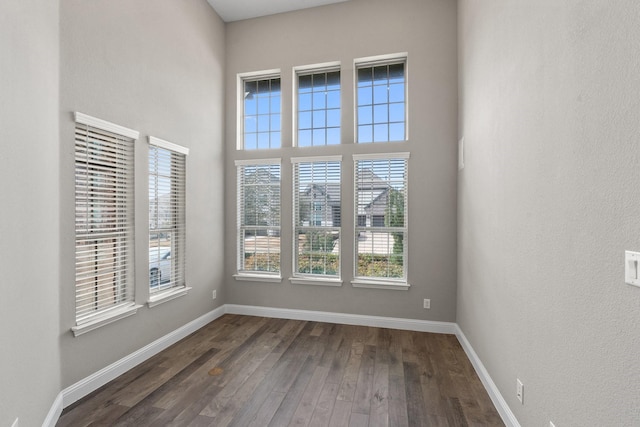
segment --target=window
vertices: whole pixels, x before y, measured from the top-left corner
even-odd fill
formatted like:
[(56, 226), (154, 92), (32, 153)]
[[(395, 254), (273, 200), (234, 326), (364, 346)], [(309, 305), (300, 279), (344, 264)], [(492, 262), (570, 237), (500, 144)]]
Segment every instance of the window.
[(280, 160), (249, 161), (245, 162), (241, 161), (236, 162), (238, 169), (238, 237), (239, 243), (238, 266), (238, 274), (235, 278), (242, 279), (243, 275), (257, 275), (279, 277), (280, 273), (280, 197), (281, 175)]
[(364, 155), (354, 156), (355, 164), (355, 213), (356, 217), (355, 238), (356, 259), (355, 272), (356, 279), (364, 279), (385, 280), (406, 282), (407, 226), (407, 179), (408, 153), (395, 153), (386, 155)]
[(241, 77), (243, 99), (242, 106), (243, 133), (242, 134), (243, 148), (247, 150), (280, 148), (281, 144), (281, 84), (279, 76)]
[(165, 301), (164, 297), (175, 297), (175, 291), (186, 293), (185, 286), (185, 201), (186, 159), (189, 149), (149, 136), (149, 263), (150, 307), (161, 301)]
[(320, 159), (292, 159), (294, 166), (294, 219), (295, 223), (294, 232), (294, 276), (300, 277), (340, 279), (340, 238), (341, 216), (341, 190), (340, 175), (341, 156)]
[(357, 142), (362, 143), (400, 141), (406, 140), (406, 127), (405, 123), (406, 105), (405, 101), (406, 95), (405, 75), (406, 69), (406, 59), (396, 60), (360, 63), (356, 63), (357, 77)]
[(72, 330), (76, 336), (110, 322), (134, 313), (138, 307), (134, 303), (134, 143), (139, 133), (80, 113), (76, 113), (75, 142), (75, 261), (76, 325)]
[(338, 69), (327, 71), (307, 71), (298, 73), (297, 126), (297, 142), (300, 147), (333, 145), (340, 144), (340, 106), (341, 102), (340, 95), (340, 71)]

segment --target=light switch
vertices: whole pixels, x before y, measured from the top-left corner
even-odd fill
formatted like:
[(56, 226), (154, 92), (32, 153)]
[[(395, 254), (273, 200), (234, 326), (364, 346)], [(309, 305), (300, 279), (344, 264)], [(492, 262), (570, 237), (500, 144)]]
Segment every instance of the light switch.
[(625, 282), (628, 284), (640, 287), (640, 283), (638, 267), (640, 259), (640, 252), (625, 251)]

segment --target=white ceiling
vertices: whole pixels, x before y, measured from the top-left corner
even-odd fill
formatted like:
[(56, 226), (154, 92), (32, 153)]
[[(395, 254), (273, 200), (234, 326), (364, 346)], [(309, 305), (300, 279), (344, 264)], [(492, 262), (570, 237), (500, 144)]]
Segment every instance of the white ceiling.
[(207, 0), (208, 2), (225, 22), (229, 22), (252, 18), (280, 13), (347, 1), (349, 0)]

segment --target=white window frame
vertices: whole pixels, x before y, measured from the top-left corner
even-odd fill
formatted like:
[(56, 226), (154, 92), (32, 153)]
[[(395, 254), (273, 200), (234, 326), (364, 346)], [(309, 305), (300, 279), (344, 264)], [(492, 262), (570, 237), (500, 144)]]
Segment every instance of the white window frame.
[[(253, 152), (258, 152), (282, 148), (283, 144), (282, 131), (282, 108), (283, 104), (282, 99), (282, 78), (280, 69), (267, 70), (243, 73), (237, 74), (237, 140), (236, 146), (237, 150), (241, 150)], [(275, 78), (280, 79), (280, 121), (280, 146), (266, 149), (245, 149), (244, 143), (245, 125), (245, 120), (244, 101), (245, 97), (244, 82), (272, 79)]]
[[(364, 144), (383, 144), (391, 142), (401, 142), (409, 140), (409, 112), (408, 108), (409, 102), (409, 92), (408, 88), (409, 76), (409, 61), (407, 52), (388, 54), (354, 59), (354, 142)], [(402, 62), (404, 66), (404, 139), (400, 140), (378, 141), (377, 143), (372, 135), (372, 142), (361, 142), (359, 136), (359, 114), (358, 110), (359, 106), (358, 95), (358, 70), (362, 68), (367, 68), (371, 67), (397, 64)]]
[[(293, 67), (293, 80), (292, 113), (292, 126), (293, 146), (304, 149), (314, 147), (334, 146), (339, 147), (342, 143), (342, 70), (340, 61), (335, 61), (317, 64)], [(328, 73), (331, 72), (338, 72), (340, 75), (340, 104), (339, 108), (340, 120), (339, 128), (340, 140), (338, 144), (311, 145), (307, 147), (300, 147), (299, 142), (298, 125), (299, 113), (298, 109), (299, 105), (299, 77), (302, 76), (320, 73)], [(328, 128), (325, 125), (325, 130)]]
[(341, 278), (341, 259), (342, 245), (338, 254), (338, 268), (337, 275), (331, 275), (307, 273), (302, 273), (298, 272), (299, 251), (298, 231), (302, 230), (319, 231), (334, 231), (338, 233), (338, 241), (342, 242), (342, 191), (340, 191), (340, 226), (301, 226), (299, 223), (299, 190), (297, 184), (299, 180), (298, 173), (300, 164), (327, 163), (338, 163), (339, 176), (342, 177), (342, 155), (337, 155), (333, 156), (301, 157), (290, 158), (293, 165), (293, 204), (293, 231), (292, 248), (293, 264), (292, 276), (289, 280), (293, 284), (335, 286), (341, 286), (343, 282)]
[[(351, 282), (352, 286), (356, 287), (401, 290), (408, 290), (410, 287), (407, 276), (408, 272), (408, 217), (409, 199), (408, 195), (409, 191), (408, 184), (409, 180), (408, 173), (408, 163), (411, 153), (405, 152), (400, 153), (379, 153), (371, 154), (353, 155), (354, 167), (353, 179), (354, 187), (354, 268), (353, 270), (354, 278)], [(398, 227), (384, 227), (368, 226), (363, 227), (358, 224), (358, 161), (372, 161), (381, 160), (385, 161), (397, 159), (403, 160), (407, 162), (404, 180), (404, 225), (400, 230), (404, 233), (403, 244), (403, 278), (392, 278), (365, 276), (358, 276), (358, 259), (359, 255), (358, 244), (359, 232), (363, 229), (373, 229), (372, 231), (391, 233), (400, 231)]]
[[(71, 328), (75, 337), (120, 319), (133, 315), (142, 306), (135, 303), (134, 211), (135, 207), (135, 179), (134, 175), (135, 143), (139, 136), (139, 132), (76, 111), (75, 116), (75, 156), (76, 188), (75, 193), (76, 215), (76, 230), (75, 234), (76, 248), (76, 325)], [(100, 307), (103, 289), (108, 290), (111, 285), (114, 300), (112, 304)], [(81, 282), (94, 281), (93, 304), (87, 296), (91, 288)], [(97, 205), (102, 205), (104, 211), (111, 212), (106, 218), (112, 220), (104, 222), (100, 209), (94, 211)], [(114, 255), (103, 257), (105, 247), (107, 252), (113, 251)], [(97, 182), (108, 183), (109, 187), (96, 186)], [(90, 133), (94, 135), (92, 143), (89, 137)], [(106, 258), (107, 264), (100, 265)]]
[[(238, 160), (234, 163), (237, 169), (237, 235), (236, 239), (237, 249), (237, 262), (236, 273), (233, 277), (239, 281), (281, 282), (282, 278), (282, 242), (280, 245), (279, 252), (279, 264), (277, 272), (251, 270), (243, 269), (243, 262), (244, 254), (243, 248), (245, 243), (242, 239), (244, 234), (244, 227), (259, 228), (266, 230), (277, 230), (280, 239), (282, 234), (281, 220), (282, 208), (281, 200), (282, 198), (282, 167), (280, 158), (273, 158), (271, 159), (262, 159)], [(278, 166), (280, 174), (278, 208), (279, 206), (279, 218), (278, 225), (262, 226), (258, 227), (254, 226), (247, 226), (243, 225), (244, 208), (243, 207), (244, 201), (243, 172), (245, 167), (258, 167), (260, 166)]]
[[(150, 217), (149, 226), (149, 251), (151, 260), (152, 243), (151, 238), (154, 234), (163, 233), (171, 233), (171, 245), (170, 276), (168, 285), (164, 286), (160, 283), (161, 275), (157, 276), (159, 280), (154, 291), (150, 273), (155, 269), (158, 273), (162, 270), (159, 259), (154, 265), (149, 264), (149, 299), (147, 303), (150, 308), (187, 294), (191, 288), (186, 286), (185, 276), (186, 224), (186, 163), (189, 152), (188, 148), (149, 135), (148, 140), (150, 153), (149, 160), (149, 213)], [(159, 199), (159, 182), (160, 178), (170, 179), (170, 194), (169, 209), (171, 217), (171, 222), (169, 226), (161, 227), (156, 222), (156, 226), (152, 227), (153, 210), (152, 197)], [(169, 157), (169, 175), (162, 175), (159, 169), (159, 158), (161, 154)], [(155, 151), (156, 155), (155, 162), (152, 162), (151, 155)], [(159, 209), (156, 201), (156, 209)], [(155, 217), (159, 216), (157, 211)], [(153, 189), (154, 194), (150, 194)]]

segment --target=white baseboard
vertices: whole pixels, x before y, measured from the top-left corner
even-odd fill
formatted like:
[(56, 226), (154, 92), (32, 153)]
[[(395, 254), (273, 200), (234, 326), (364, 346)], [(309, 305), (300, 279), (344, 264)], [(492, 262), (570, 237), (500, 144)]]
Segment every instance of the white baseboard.
[(460, 342), (501, 417), (507, 427), (521, 427), (519, 423), (462, 331), (456, 323), (350, 314), (253, 306), (227, 304), (217, 308), (106, 367), (61, 391), (56, 398), (44, 422), (42, 427), (54, 427), (63, 409), (156, 354), (226, 313), (276, 318), (376, 327), (434, 333), (455, 334)]
[(521, 427), (518, 421), (495, 384), (468, 340), (457, 323), (455, 326), (455, 333), (468, 358), (469, 358), (474, 368), (502, 419), (507, 427)]
[(225, 307), (225, 313), (266, 317), (343, 324), (406, 330), (435, 333), (452, 334), (456, 334), (456, 324), (451, 322), (443, 322), (412, 319), (396, 318), (339, 313), (301, 310), (241, 305), (227, 304)]
[[(44, 421), (42, 425), (44, 427), (55, 427), (56, 424), (62, 412), (63, 408), (63, 392), (59, 392), (57, 396)], [(17, 425), (12, 426), (17, 427)], [(16, 418), (16, 422), (18, 421)]]
[(66, 407), (141, 363), (185, 337), (201, 328), (207, 324), (223, 315), (226, 312), (223, 305), (206, 314), (196, 319), (140, 349), (76, 383), (66, 388), (62, 392), (62, 406)]

